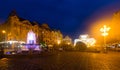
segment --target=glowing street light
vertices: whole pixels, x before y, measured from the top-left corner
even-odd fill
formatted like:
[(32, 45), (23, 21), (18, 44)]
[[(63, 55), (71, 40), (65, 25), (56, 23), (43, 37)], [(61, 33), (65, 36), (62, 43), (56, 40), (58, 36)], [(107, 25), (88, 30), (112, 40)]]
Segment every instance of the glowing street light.
[(61, 41), (59, 40), (57, 40), (58, 48), (60, 51), (62, 49), (60, 45)]
[[(4, 55), (4, 50), (5, 52), (4, 47), (5, 44), (3, 44), (2, 48), (1, 46), (2, 56)], [(3, 32), (1, 33), (6, 34), (6, 31), (4, 30), (1, 31)], [(4, 34), (4, 41), (6, 41), (6, 36)]]
[(62, 42), (60, 40), (57, 41), (58, 45)]
[[(6, 31), (4, 30), (1, 31), (3, 32), (1, 33), (6, 34)], [(5, 39), (5, 36), (4, 37)]]
[(104, 37), (108, 35), (108, 33), (107, 33), (110, 29), (110, 27), (108, 27), (105, 25), (104, 24), (103, 28), (102, 28), (99, 30), (103, 33), (102, 34)]
[(104, 24), (103, 28), (100, 29), (101, 33), (102, 31), (102, 35), (104, 38), (104, 42), (105, 50), (106, 52), (106, 36), (108, 36), (108, 32), (110, 29), (110, 27), (108, 27), (105, 25)]
[(4, 30), (2, 30), (2, 33), (5, 34), (7, 32)]
[(69, 42), (66, 44), (70, 45), (70, 42)]

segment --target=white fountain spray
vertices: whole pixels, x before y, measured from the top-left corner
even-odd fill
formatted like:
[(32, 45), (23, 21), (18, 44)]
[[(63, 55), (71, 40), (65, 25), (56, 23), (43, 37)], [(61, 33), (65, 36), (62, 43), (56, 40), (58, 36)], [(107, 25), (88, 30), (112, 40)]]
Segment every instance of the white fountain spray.
[(35, 33), (31, 30), (30, 30), (27, 35), (27, 44), (26, 42), (25, 46), (23, 50), (36, 50), (40, 51), (39, 46), (40, 45), (36, 44), (36, 38)]
[(31, 30), (30, 30), (27, 35), (27, 44), (36, 44), (36, 38), (35, 33)]

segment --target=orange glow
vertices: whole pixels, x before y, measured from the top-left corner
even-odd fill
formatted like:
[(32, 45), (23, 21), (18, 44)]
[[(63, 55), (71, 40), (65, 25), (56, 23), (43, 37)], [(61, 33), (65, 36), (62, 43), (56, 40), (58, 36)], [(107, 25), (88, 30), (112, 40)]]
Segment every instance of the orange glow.
[(107, 33), (110, 29), (110, 27), (108, 27), (105, 25), (104, 24), (103, 28), (100, 29), (100, 31), (101, 31), (103, 36), (107, 36), (109, 34)]
[(62, 42), (60, 40), (57, 41), (58, 45)]
[(120, 27), (119, 28), (120, 24), (120, 19), (119, 21), (120, 14), (119, 16), (120, 12), (116, 12), (115, 14), (114, 12), (113, 18), (111, 23), (111, 27), (112, 29), (110, 31), (110, 40), (114, 40), (115, 41), (113, 42), (118, 41), (120, 40), (120, 31), (119, 33)]
[[(111, 24), (111, 18), (107, 18), (109, 19), (102, 19), (101, 21), (101, 19), (93, 23), (93, 26), (92, 24), (90, 30), (89, 28), (91, 36), (95, 38), (97, 42), (97, 44), (101, 44), (103, 41), (103, 37), (101, 35), (101, 31), (100, 33), (101, 26), (105, 26), (103, 25), (109, 26), (113, 29), (110, 24)], [(110, 32), (112, 31), (110, 29), (109, 36), (110, 36), (111, 36)], [(107, 35), (107, 34), (108, 33), (104, 34)], [(108, 37), (108, 39), (109, 38), (111, 37)]]
[(70, 45), (70, 43), (66, 43), (69, 45)]
[(2, 33), (6, 33), (5, 29), (4, 31), (3, 29)]

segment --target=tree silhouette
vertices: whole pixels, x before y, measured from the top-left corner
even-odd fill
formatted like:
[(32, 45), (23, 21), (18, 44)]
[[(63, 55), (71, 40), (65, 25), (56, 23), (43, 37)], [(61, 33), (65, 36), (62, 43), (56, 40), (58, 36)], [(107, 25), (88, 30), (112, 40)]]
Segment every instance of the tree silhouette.
[(86, 44), (82, 42), (77, 42), (75, 47), (77, 51), (78, 50), (81, 51), (85, 51), (87, 48)]

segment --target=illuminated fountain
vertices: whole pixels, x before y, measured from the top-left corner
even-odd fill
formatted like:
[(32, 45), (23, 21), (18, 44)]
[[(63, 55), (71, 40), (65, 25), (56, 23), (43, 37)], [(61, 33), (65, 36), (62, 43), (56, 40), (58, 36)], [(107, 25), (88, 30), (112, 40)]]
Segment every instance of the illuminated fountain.
[(36, 38), (35, 33), (31, 30), (30, 30), (27, 35), (27, 42), (28, 43), (24, 44), (24, 48), (22, 50), (28, 51), (26, 50), (32, 51), (37, 50), (35, 51), (40, 51), (39, 44), (36, 44)]

